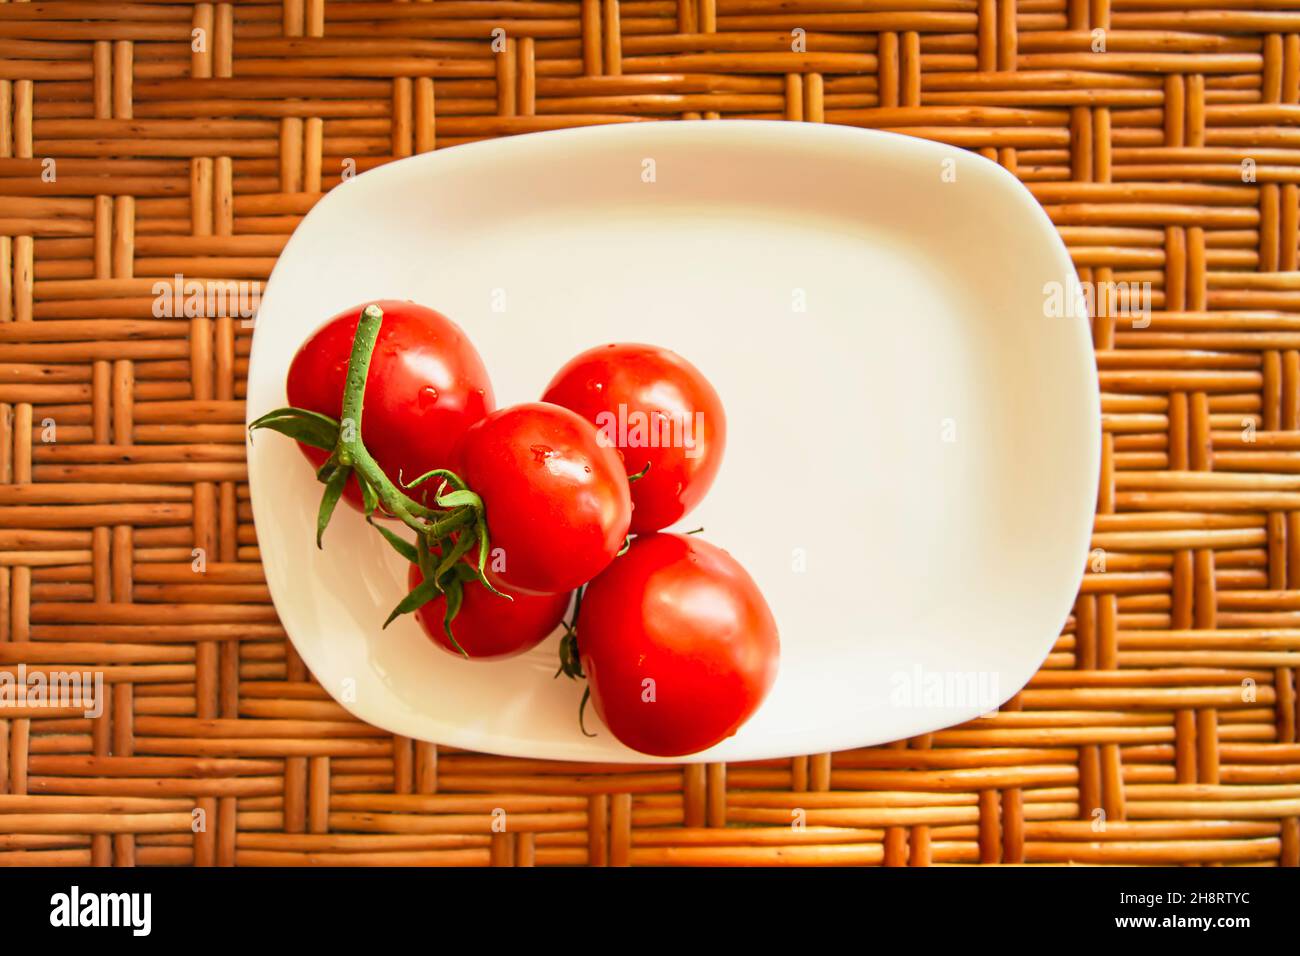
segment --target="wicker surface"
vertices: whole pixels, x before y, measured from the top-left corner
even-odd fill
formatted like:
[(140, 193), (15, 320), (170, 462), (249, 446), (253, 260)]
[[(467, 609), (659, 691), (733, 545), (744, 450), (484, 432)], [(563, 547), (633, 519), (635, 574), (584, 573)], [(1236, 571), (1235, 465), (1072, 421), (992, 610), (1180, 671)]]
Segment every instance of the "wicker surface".
[[(451, 0), (435, 2), (0, 3), (0, 617), (0, 667), (101, 669), (111, 687), (106, 712), (0, 709), (0, 864), (840, 864), (1188, 862), (1297, 865), (1300, 859), (1296, 668), (1300, 663), (1300, 205), (1300, 3), (1286, 0), (1024, 0)], [(283, 637), (263, 582), (247, 498), (242, 399), (250, 332), (232, 318), (154, 319), (152, 286), (159, 277), (264, 280), (298, 219), (348, 168), (491, 136), (589, 123), (684, 118), (756, 117), (889, 128), (976, 149), (1017, 173), (1052, 214), (1086, 281), (1150, 281), (1156, 313), (1146, 329), (1115, 317), (1094, 320), (1106, 423), (1095, 555), (1072, 617), (1043, 670), (997, 717), (882, 748), (755, 764), (661, 769), (550, 764), (478, 755), (396, 738), (354, 721), (315, 684)], [(209, 557), (203, 576), (192, 570), (195, 547)], [(506, 833), (491, 827), (495, 809), (508, 811)]]

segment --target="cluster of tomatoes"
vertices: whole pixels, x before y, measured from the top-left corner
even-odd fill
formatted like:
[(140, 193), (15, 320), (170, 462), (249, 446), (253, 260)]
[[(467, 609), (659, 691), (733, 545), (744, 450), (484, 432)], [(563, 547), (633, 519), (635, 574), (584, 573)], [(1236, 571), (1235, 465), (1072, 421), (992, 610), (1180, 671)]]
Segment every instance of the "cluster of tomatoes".
[(780, 645), (773, 616), (751, 577), (729, 554), (696, 536), (662, 531), (682, 519), (705, 495), (718, 472), (726, 442), (725, 414), (715, 389), (693, 365), (667, 349), (637, 344), (602, 345), (574, 357), (556, 373), (539, 401), (497, 409), (489, 376), (476, 349), (456, 323), (433, 310), (410, 302), (383, 301), (339, 313), (300, 347), (287, 374), (288, 407), (269, 413), (251, 424), (295, 437), (325, 486), (318, 522), (318, 543), (339, 499), (349, 501), (410, 563), (409, 592), (389, 618), (411, 611), (438, 647), (469, 659), (505, 658), (529, 650), (563, 625), (559, 672), (585, 680), (599, 718), (622, 743), (641, 752), (667, 757), (699, 752), (732, 735), (758, 708), (775, 678)]

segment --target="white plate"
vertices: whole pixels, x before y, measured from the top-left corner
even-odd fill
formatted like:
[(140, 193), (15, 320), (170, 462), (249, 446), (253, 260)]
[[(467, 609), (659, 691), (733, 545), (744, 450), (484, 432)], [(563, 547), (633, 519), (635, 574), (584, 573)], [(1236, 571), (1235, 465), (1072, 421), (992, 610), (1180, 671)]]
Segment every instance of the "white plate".
[[(823, 125), (729, 121), (632, 124), (534, 134), (464, 146), (391, 163), (336, 187), (305, 217), (278, 261), (263, 299), (253, 344), (247, 402), (249, 420), (285, 402), (284, 376), (297, 346), (326, 316), (373, 298), (409, 298), (446, 312), (469, 333), (488, 365), (501, 405), (536, 399), (557, 367), (579, 350), (612, 340), (646, 341), (683, 353), (714, 382), (728, 413), (728, 448), (719, 478), (705, 502), (682, 522), (738, 557), (763, 589), (781, 629), (780, 677), (762, 709), (736, 736), (691, 760), (761, 759), (862, 746), (929, 732), (988, 712), (1022, 687), (1043, 660), (1068, 613), (1085, 564), (1096, 494), (1100, 430), (1095, 359), (1085, 319), (1047, 316), (1045, 286), (1077, 281), (1066, 250), (1043, 211), (1011, 174), (976, 155), (922, 139)], [(392, 732), (473, 750), (539, 758), (656, 762), (625, 749), (589, 714), (599, 736), (588, 740), (578, 730), (579, 684), (555, 679), (557, 635), (521, 658), (495, 663), (462, 662), (432, 647), (409, 616), (382, 632), (379, 625), (405, 589), (403, 563), (354, 512), (340, 509), (319, 553), (311, 542), (320, 487), (290, 441), (264, 432), (248, 452), (252, 503), (266, 576), (279, 615), (298, 652), (323, 686), (357, 717)]]

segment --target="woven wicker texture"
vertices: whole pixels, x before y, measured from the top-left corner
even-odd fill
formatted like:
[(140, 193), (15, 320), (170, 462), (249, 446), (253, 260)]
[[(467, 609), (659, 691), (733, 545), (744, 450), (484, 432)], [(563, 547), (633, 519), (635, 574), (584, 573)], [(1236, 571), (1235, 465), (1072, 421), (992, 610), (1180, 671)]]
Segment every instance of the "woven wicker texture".
[[(1300, 664), (1300, 130), (1300, 2), (1292, 0), (464, 0), (288, 3), (0, 2), (0, 565), (0, 668), (102, 670), (110, 688), (104, 716), (90, 720), (78, 709), (0, 708), (0, 863), (69, 865), (464, 864), (681, 864), (1200, 863), (1296, 865), (1300, 860), (1296, 669)], [(996, 716), (891, 746), (752, 764), (659, 768), (554, 764), (474, 754), (398, 738), (353, 720), (315, 684), (285, 639), (264, 586), (246, 488), (242, 394), (251, 332), (237, 318), (153, 318), (157, 279), (264, 280), (300, 217), (349, 170), (485, 137), (605, 122), (740, 117), (875, 126), (977, 150), (1016, 173), (1050, 212), (1086, 282), (1150, 282), (1154, 313), (1144, 329), (1126, 317), (1094, 319), (1105, 428), (1095, 550), (1071, 619), (1039, 675)]]

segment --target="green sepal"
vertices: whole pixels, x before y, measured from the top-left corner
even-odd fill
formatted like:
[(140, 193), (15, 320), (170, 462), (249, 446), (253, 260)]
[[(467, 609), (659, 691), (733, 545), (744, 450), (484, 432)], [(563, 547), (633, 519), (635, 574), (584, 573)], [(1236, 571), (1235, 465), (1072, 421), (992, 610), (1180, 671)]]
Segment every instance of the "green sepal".
[(368, 516), (374, 513), (379, 504), (379, 499), (376, 491), (369, 481), (364, 478), (360, 473), (357, 473), (356, 478), (362, 494), (364, 514)]
[(352, 469), (347, 467), (338, 467), (329, 475), (318, 512), (316, 538), (318, 549), (322, 547), (322, 539), (324, 531), (329, 522), (341, 496)]
[(435, 498), (436, 505), (446, 508), (454, 508), (468, 506), (480, 511), (483, 509), (482, 499), (475, 493), (466, 489), (462, 489), (443, 494), (439, 493)]
[(417, 543), (417, 564), (421, 572), (423, 578), (436, 578), (435, 569), (434, 555), (427, 539)]
[(319, 413), (295, 407), (283, 407), (267, 413), (249, 424), (249, 431), (266, 428), (276, 431), (304, 444), (332, 452), (338, 444), (339, 424), (337, 420)]
[(383, 624), (384, 629), (398, 617), (404, 614), (413, 612), (435, 598), (442, 590), (435, 579), (426, 577), (417, 587), (405, 596), (394, 609)]
[(409, 562), (418, 564), (418, 553), (415, 545), (407, 541), (390, 529), (368, 518), (369, 522), (400, 555)]
[(469, 660), (469, 655), (455, 638), (451, 625), (462, 605), (463, 599), (463, 586), (459, 575), (453, 575), (445, 590), (446, 596), (446, 603), (443, 624), (445, 634), (452, 645), (462, 656)]
[(475, 523), (475, 532), (479, 549), (477, 564), (475, 569), (479, 583), (494, 595), (513, 601), (513, 597), (500, 591), (493, 586), (486, 576), (486, 563), (490, 550), (488, 533), (485, 520), (479, 515)]
[(583, 697), (580, 704), (579, 717), (580, 729), (585, 736), (590, 737), (595, 737), (599, 735), (587, 731), (585, 727), (585, 710), (591, 694), (590, 683), (584, 689)]
[(433, 575), (436, 580), (441, 580), (446, 573), (455, 567), (460, 560), (465, 556), (474, 545), (474, 539), (468, 535), (462, 535), (451, 549), (445, 551), (440, 563), (436, 568)]
[(562, 673), (573, 679), (585, 679), (586, 676), (581, 665), (577, 636), (577, 625), (586, 586), (584, 585), (576, 589), (573, 595), (572, 612), (569, 621), (565, 622), (565, 632), (561, 639), (559, 647), (560, 664), (554, 676), (558, 678)]
[(560, 665), (554, 677), (558, 677), (562, 674), (572, 679), (582, 679), (586, 677), (581, 665), (576, 632), (569, 626), (561, 639), (559, 651), (560, 657)]

